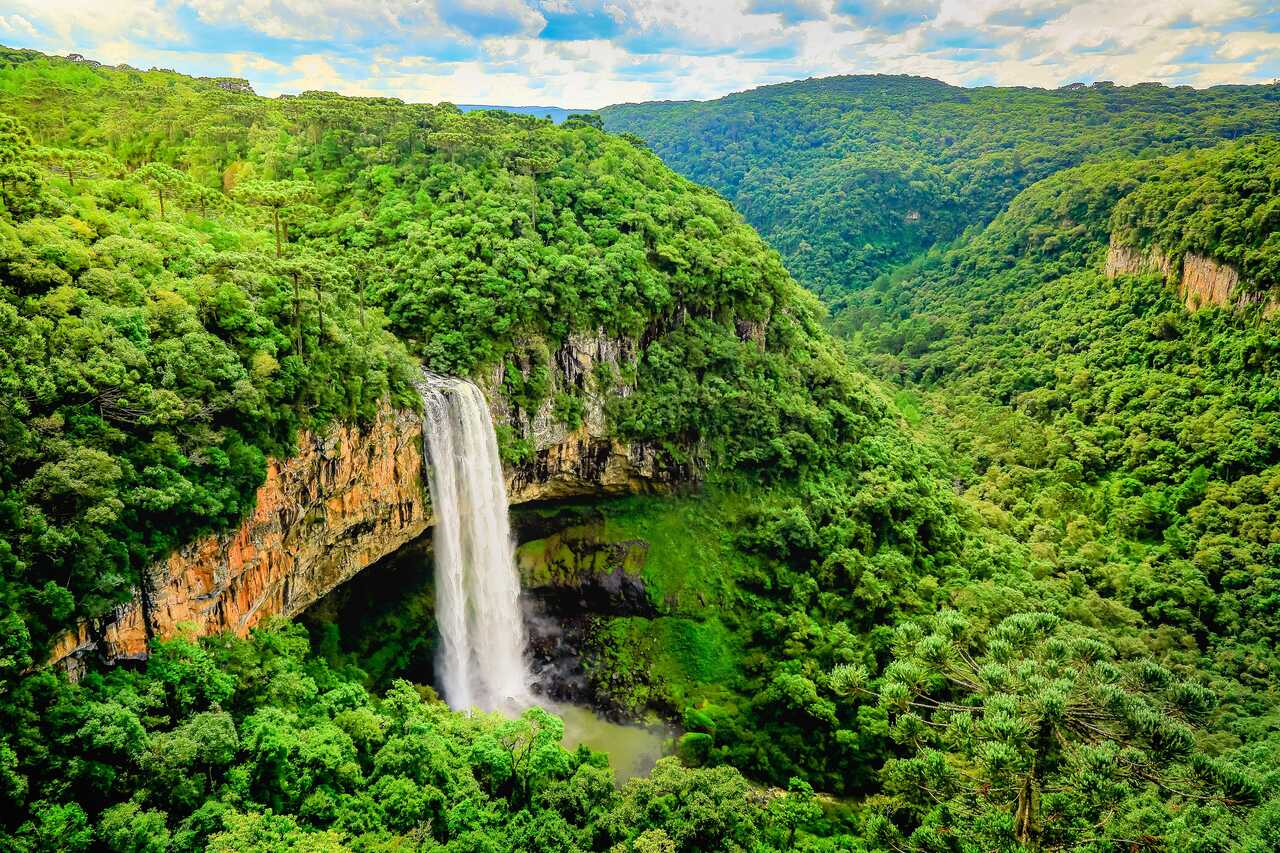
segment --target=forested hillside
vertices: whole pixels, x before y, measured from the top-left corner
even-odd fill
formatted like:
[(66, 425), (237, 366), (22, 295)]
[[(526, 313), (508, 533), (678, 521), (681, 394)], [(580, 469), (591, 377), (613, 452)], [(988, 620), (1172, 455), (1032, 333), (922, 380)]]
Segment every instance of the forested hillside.
[[(1280, 170), (1274, 87), (1222, 87), (1206, 90), (1098, 86), (1055, 91), (958, 89), (918, 78), (837, 78), (767, 87), (707, 103), (624, 105), (603, 110), (607, 127), (636, 133), (681, 172), (721, 188), (780, 251), (792, 272), (833, 304), (833, 329), (851, 341), (850, 354), (889, 385), (899, 409), (936, 453), (946, 476), (1002, 559), (997, 567), (967, 571), (939, 598), (968, 616), (990, 610), (1011, 617), (976, 651), (957, 649), (957, 638), (974, 636), (961, 617), (907, 630), (876, 691), (836, 664), (830, 688), (874, 692), (889, 715), (888, 740), (922, 750), (904, 761), (893, 747), (876, 774), (888, 822), (863, 825), (891, 849), (997, 849), (1013, 841), (1057, 849), (1267, 850), (1277, 844), (1270, 806), (1255, 812), (1242, 836), (1226, 829), (1245, 802), (1224, 791), (1208, 811), (1182, 806), (1157, 828), (1123, 806), (1095, 825), (1072, 824), (1087, 775), (1118, 760), (1116, 730), (1105, 726), (1059, 755), (1039, 754), (1007, 729), (999, 747), (981, 740), (1003, 724), (1065, 738), (1075, 712), (1092, 719), (1090, 689), (1060, 659), (1044, 673), (1021, 657), (1016, 680), (978, 655), (985, 647), (1007, 667), (1013, 624), (1027, 646), (1037, 610), (1052, 612), (1125, 655), (1146, 653), (1215, 696), (1191, 739), (1209, 755), (1238, 762), (1218, 783), (1261, 786), (1244, 799), (1274, 797), (1269, 768), (1275, 748), (1277, 680), (1275, 605), (1280, 450), (1276, 395), (1280, 332), (1267, 306), (1275, 298), (1280, 247)], [(1240, 273), (1240, 286), (1219, 306), (1179, 294), (1177, 273), (1192, 255)], [(1103, 275), (1111, 243), (1150, 260), (1151, 273)], [(1150, 775), (1166, 796), (1184, 797), (1175, 761)], [(954, 690), (1004, 693), (998, 701), (954, 701)], [(1009, 810), (993, 824), (984, 809), (1004, 797)], [(853, 728), (864, 736), (875, 730), (865, 707)], [(1009, 693), (1023, 696), (1042, 712), (1009, 703)], [(1100, 701), (1114, 710), (1128, 703), (1115, 696)]]
[(803, 284), (828, 299), (862, 287), (922, 251), (993, 219), (1022, 189), (1064, 168), (1120, 155), (1147, 157), (1261, 133), (1280, 133), (1280, 86), (1221, 86), (1203, 90), (1147, 84), (1120, 88), (1106, 83), (1053, 90), (1010, 88), (963, 89), (926, 78), (876, 75), (825, 78), (762, 87), (709, 102), (667, 102), (617, 105), (601, 111), (608, 130), (637, 134), (678, 172), (722, 192), (782, 255), (790, 271)]
[[(5, 326), (3, 516), (6, 612), (22, 615), (39, 650), (50, 634), (76, 616), (98, 615), (127, 597), (142, 567), (187, 537), (238, 520), (263, 476), (265, 455), (287, 451), (299, 427), (318, 428), (334, 418), (369, 419), (381, 399), (415, 406), (410, 353), (441, 372), (471, 373), (517, 354), (536, 365), (526, 386), (508, 391), (536, 409), (549, 347), (575, 329), (644, 336), (653, 352), (631, 379), (643, 391), (620, 403), (615, 419), (626, 434), (667, 444), (671, 452), (767, 470), (792, 469), (821, 461), (820, 445), (857, 427), (832, 421), (822, 402), (843, 397), (855, 408), (871, 405), (814, 342), (814, 314), (777, 259), (721, 199), (667, 171), (654, 156), (586, 125), (558, 128), (534, 118), (316, 94), (274, 101), (175, 74), (99, 69), (12, 51), (0, 75), (3, 118)], [(773, 343), (766, 352), (736, 334), (735, 321), (757, 323)], [(756, 412), (759, 434), (738, 431), (736, 410)]]
[[(1167, 663), (1179, 661), (1217, 693), (1222, 709), (1202, 742), (1233, 750), (1266, 779), (1274, 762), (1278, 675), (1275, 589), (1280, 572), (1280, 326), (1264, 306), (1276, 296), (1280, 233), (1280, 146), (1274, 138), (1145, 161), (1122, 160), (1063, 171), (1021, 193), (989, 227), (951, 251), (930, 253), (841, 301), (836, 323), (869, 368), (903, 389), (897, 397), (951, 461), (954, 484), (988, 524), (1026, 542), (1045, 573), (1140, 617), (1149, 648)], [(1243, 272), (1241, 292), (1259, 297), (1190, 311), (1171, 280), (1158, 271), (1109, 279), (1102, 273), (1109, 242), (1171, 257), (1176, 271), (1190, 251), (1231, 264)], [(1276, 843), (1273, 828), (1257, 843), (1219, 839), (1206, 827), (1192, 834), (1199, 849), (1268, 849)]]
[(1158, 274), (1106, 278), (1101, 271), (1109, 239), (1197, 251), (1235, 262), (1249, 271), (1249, 288), (1270, 294), (1279, 280), (1280, 142), (1270, 140), (1143, 162), (1125, 162), (1072, 169), (1027, 190), (982, 234), (955, 251), (935, 254), (894, 275), (890, 285), (853, 295), (836, 323), (854, 335), (867, 365), (925, 401), (957, 464), (957, 481), (991, 522), (1023, 539), (1053, 565), (1142, 613), (1148, 624), (1163, 627), (1172, 649), (1198, 650), (1233, 679), (1275, 688), (1277, 631), (1273, 598), (1280, 513), (1280, 330), (1254, 310), (1214, 307), (1188, 313), (1171, 286)]
[[(51, 634), (126, 599), (148, 563), (200, 532), (232, 523), (247, 511), (267, 454), (287, 453), (299, 430), (370, 417), (379, 405), (413, 406), (413, 362), (464, 375), (518, 355), (535, 369), (510, 372), (509, 396), (533, 407), (545, 393), (537, 360), (571, 331), (601, 329), (643, 341), (628, 396), (610, 405), (614, 430), (695, 462), (712, 482), (787, 503), (780, 510), (804, 525), (798, 489), (829, 496), (809, 511), (840, 514), (829, 548), (855, 545), (883, 564), (884, 583), (954, 559), (960, 537), (925, 463), (870, 383), (850, 369), (819, 325), (815, 300), (796, 287), (777, 258), (720, 197), (670, 173), (654, 155), (585, 121), (567, 123), (316, 93), (270, 101), (248, 93), (243, 82), (98, 67), (7, 50), (0, 73), (4, 344), (4, 692), (4, 845), (18, 849), (386, 849), (407, 844), (473, 849), (592, 849), (638, 838), (639, 849), (731, 847), (770, 836), (780, 848), (813, 806), (804, 781), (768, 808), (735, 771), (664, 771), (635, 789), (636, 805), (615, 799), (598, 758), (563, 754), (550, 721), (463, 723), (442, 709), (403, 712), (404, 743), (392, 731), (395, 703), (420, 694), (401, 686), (375, 698), (359, 668), (331, 671), (288, 631), (265, 629), (247, 644), (225, 638), (161, 643), (143, 672), (89, 673), (78, 687), (39, 665)], [(698, 796), (699, 785), (713, 788), (714, 814), (641, 813), (647, 798)], [(742, 520), (774, 538), (771, 513), (753, 510)], [(463, 728), (423, 739), (433, 716)], [(603, 785), (586, 799), (561, 784)], [(850, 501), (863, 480), (884, 492)], [(792, 759), (765, 773), (786, 784)], [(376, 779), (410, 798), (395, 806)], [(779, 724), (801, 737), (804, 719)], [(616, 805), (615, 830), (599, 824)], [(574, 400), (556, 401), (571, 418)]]
[[(913, 78), (846, 78), (790, 84), (713, 103), (614, 108), (670, 163), (726, 192), (776, 242), (780, 259), (718, 194), (676, 175), (634, 137), (605, 134), (588, 117), (565, 123), (315, 92), (268, 101), (232, 81), (100, 68), (9, 50), (0, 55), (0, 394), (0, 617), (0, 847), (25, 851), (978, 851), (1269, 851), (1280, 845), (1276, 584), (1280, 576), (1279, 333), (1260, 307), (1190, 311), (1162, 275), (1103, 275), (1109, 240), (1235, 264), (1255, 290), (1275, 285), (1280, 152), (1273, 139), (1220, 142), (1280, 125), (1274, 88), (963, 90)], [(540, 522), (596, 516), (609, 544), (645, 542), (643, 611), (593, 620), (582, 673), (603, 706), (623, 716), (658, 715), (679, 729), (674, 756), (618, 790), (604, 754), (561, 748), (562, 722), (537, 708), (516, 719), (450, 712), (429, 686), (399, 679), (396, 630), (424, 633), (421, 598), (359, 626), (267, 624), (249, 635), (159, 640), (145, 665), (92, 668), (77, 685), (39, 660), (57, 628), (120, 602), (156, 555), (245, 513), (268, 454), (287, 452), (299, 431), (417, 403), (410, 382), (419, 363), (462, 376), (521, 359), (505, 392), (529, 406), (543, 397), (548, 345), (596, 328), (640, 341), (629, 394), (608, 407), (613, 436), (646, 441), (701, 470), (701, 492), (537, 509)], [(837, 301), (829, 335), (819, 302), (783, 269), (784, 257), (801, 279)]]

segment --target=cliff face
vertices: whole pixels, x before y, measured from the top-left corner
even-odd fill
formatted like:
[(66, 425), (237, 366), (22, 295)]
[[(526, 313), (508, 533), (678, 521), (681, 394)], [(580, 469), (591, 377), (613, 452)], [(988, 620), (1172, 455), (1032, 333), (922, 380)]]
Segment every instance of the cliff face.
[(269, 460), (266, 480), (257, 492), (255, 509), (236, 529), (195, 540), (152, 567), (132, 600), (99, 622), (82, 624), (58, 643), (50, 658), (74, 671), (77, 659), (93, 652), (109, 660), (145, 658), (151, 636), (171, 636), (187, 623), (198, 635), (228, 630), (243, 634), (269, 615), (292, 615), (361, 569), (422, 533), (430, 523), (430, 509), (422, 475), (422, 425), (418, 414), (385, 410), (366, 431), (341, 425), (323, 436), (301, 434), (298, 453), (285, 460)]
[(1113, 237), (1110, 242), (1108, 253), (1104, 267), (1104, 273), (1109, 279), (1124, 274), (1159, 273), (1167, 279), (1172, 276), (1170, 259), (1155, 247), (1142, 250), (1120, 243)]
[[(503, 364), (481, 379), (495, 422), (509, 425), (517, 436), (530, 444), (531, 458), (512, 467), (508, 472), (508, 493), (525, 501), (562, 499), (586, 494), (621, 495), (692, 480), (697, 472), (687, 466), (674, 465), (653, 447), (644, 443), (625, 444), (610, 437), (606, 422), (606, 401), (612, 397), (628, 398), (634, 389), (626, 377), (639, 352), (636, 341), (599, 332), (592, 334), (570, 334), (566, 342), (548, 356), (549, 390), (535, 411), (525, 410), (502, 393), (509, 367)], [(556, 417), (556, 399), (567, 396), (581, 402), (580, 424), (572, 428)], [(526, 354), (515, 359), (512, 366), (526, 377), (537, 369), (533, 359)], [(543, 346), (539, 340), (532, 349)]]
[(1280, 309), (1280, 297), (1268, 297), (1242, 289), (1239, 273), (1234, 267), (1196, 253), (1187, 252), (1178, 264), (1155, 245), (1143, 251), (1123, 244), (1112, 236), (1103, 272), (1110, 278), (1123, 274), (1158, 273), (1176, 288), (1187, 309), (1193, 311), (1210, 306), (1233, 307), (1239, 309), (1265, 302), (1262, 308), (1263, 316), (1270, 317)]
[[(242, 635), (269, 615), (293, 616), (366, 567), (421, 535), (433, 522), (423, 469), (423, 424), (419, 414), (386, 410), (365, 430), (342, 425), (322, 436), (302, 434), (296, 456), (270, 462), (252, 514), (233, 530), (195, 540), (152, 567), (132, 600), (104, 619), (80, 625), (57, 642), (49, 659), (75, 673), (90, 654), (109, 660), (145, 658), (150, 638), (172, 636), (188, 625), (199, 635), (230, 630)], [(522, 412), (501, 394), (501, 374), (483, 383), (497, 423), (506, 424), (533, 448), (532, 458), (506, 472), (511, 503), (662, 490), (693, 477), (694, 471), (663, 465), (654, 448), (626, 445), (607, 434), (603, 400), (608, 393), (630, 394), (630, 389), (618, 383), (598, 389), (587, 381), (600, 361), (619, 367), (635, 354), (622, 343), (599, 335), (575, 338), (557, 352), (551, 375), (554, 391), (573, 391), (585, 400), (581, 426), (570, 430), (554, 418), (550, 399), (535, 413)]]

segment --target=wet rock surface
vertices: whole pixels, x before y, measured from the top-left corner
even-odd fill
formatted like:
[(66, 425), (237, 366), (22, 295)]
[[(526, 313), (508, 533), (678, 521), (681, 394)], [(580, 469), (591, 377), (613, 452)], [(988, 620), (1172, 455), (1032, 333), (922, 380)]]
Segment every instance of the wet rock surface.
[(523, 605), (535, 691), (554, 701), (590, 707), (603, 716), (621, 722), (624, 716), (595, 689), (585, 667), (592, 641), (605, 618), (620, 616), (653, 616), (657, 613), (638, 574), (649, 545), (645, 541), (605, 542), (592, 539), (581, 526), (521, 548), (527, 554), (531, 545), (544, 552), (550, 547), (556, 548), (557, 572), (541, 575), (524, 589)]
[[(553, 702), (586, 707), (615, 722), (628, 722), (629, 715), (600, 694), (586, 668), (602, 622), (612, 617), (657, 615), (641, 576), (650, 545), (642, 539), (610, 541), (600, 513), (589, 505), (554, 508), (529, 508), (512, 511), (513, 529), (519, 543), (516, 553), (524, 584), (521, 605), (536, 693)], [(367, 673), (375, 684), (386, 687), (393, 678), (403, 677), (424, 685), (435, 682), (434, 655), (438, 639), (434, 613), (434, 580), (430, 530), (317, 601), (298, 618), (309, 628), (315, 647), (322, 649), (335, 626), (342, 652)]]

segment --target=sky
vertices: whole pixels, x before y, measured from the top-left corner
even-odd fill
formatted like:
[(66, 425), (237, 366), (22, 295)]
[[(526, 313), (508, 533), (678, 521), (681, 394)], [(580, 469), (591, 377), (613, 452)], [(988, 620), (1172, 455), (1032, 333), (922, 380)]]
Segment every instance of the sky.
[(958, 85), (1018, 85), (1050, 87), (1104, 79), (1126, 84), (1148, 81), (1205, 86), (1230, 82), (1269, 82), (1280, 77), (1280, 0), (795, 0), (584, 0), (1, 0), (0, 43), (61, 54), (77, 52), (103, 63), (168, 68), (195, 75), (247, 77), (261, 95), (324, 89), (359, 95), (391, 95), (410, 101), (597, 108), (611, 103), (660, 99), (707, 99), (769, 83), (835, 74), (902, 73), (930, 76)]

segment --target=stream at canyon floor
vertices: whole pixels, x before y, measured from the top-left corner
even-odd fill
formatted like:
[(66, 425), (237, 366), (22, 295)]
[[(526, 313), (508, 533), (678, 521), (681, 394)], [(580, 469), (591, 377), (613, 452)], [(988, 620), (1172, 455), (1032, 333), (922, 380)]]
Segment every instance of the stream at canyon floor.
[(569, 705), (558, 705), (547, 709), (564, 720), (565, 732), (563, 743), (567, 749), (574, 749), (579, 744), (584, 744), (595, 751), (606, 753), (619, 785), (631, 777), (647, 774), (659, 758), (670, 753), (669, 744), (671, 733), (662, 728), (613, 723), (602, 718), (589, 708)]

